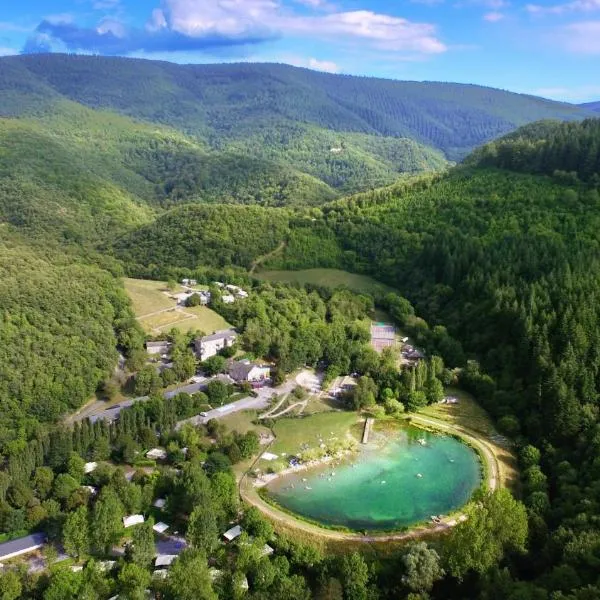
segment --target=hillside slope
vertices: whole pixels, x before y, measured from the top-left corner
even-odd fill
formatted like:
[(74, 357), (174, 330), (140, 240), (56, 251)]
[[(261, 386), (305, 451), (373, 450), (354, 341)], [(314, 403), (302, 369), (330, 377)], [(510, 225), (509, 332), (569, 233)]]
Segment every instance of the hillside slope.
[[(352, 132), (377, 137), (408, 138), (443, 151), (449, 159), (456, 160), (476, 146), (528, 122), (546, 118), (575, 119), (584, 116), (587, 111), (575, 106), (473, 85), (427, 82), (407, 82), (328, 74), (277, 64), (176, 65), (169, 63), (119, 58), (57, 55), (31, 55), (0, 59), (0, 95), (3, 113), (17, 115), (43, 103), (42, 97), (59, 95), (92, 107), (114, 110), (140, 119), (167, 124), (207, 140), (212, 148), (222, 148), (233, 141), (253, 139), (248, 148), (261, 149), (257, 141), (276, 132), (284, 138), (271, 142), (283, 149), (303, 135), (308, 125), (339, 133)], [(24, 107), (18, 102), (19, 90), (27, 89), (29, 103)]]

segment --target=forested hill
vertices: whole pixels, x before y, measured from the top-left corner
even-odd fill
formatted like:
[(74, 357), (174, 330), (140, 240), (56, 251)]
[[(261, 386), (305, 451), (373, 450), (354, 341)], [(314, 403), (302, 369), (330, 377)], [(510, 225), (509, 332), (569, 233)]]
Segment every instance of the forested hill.
[(600, 119), (588, 119), (582, 122), (570, 123), (547, 121), (527, 125), (500, 139), (489, 143), (476, 151), (466, 160), (467, 164), (497, 167), (527, 173), (561, 176), (567, 181), (579, 179), (586, 182), (600, 182)]
[(600, 112), (600, 101), (595, 101), (597, 102), (591, 102), (580, 104), (580, 106), (586, 110), (590, 110), (596, 112)]
[[(260, 153), (279, 148), (312, 155), (314, 130), (390, 138), (407, 138), (440, 150), (451, 160), (457, 160), (482, 143), (506, 133), (523, 124), (542, 119), (576, 119), (584, 116), (587, 111), (575, 106), (473, 85), (425, 82), (406, 82), (327, 74), (284, 65), (268, 64), (177, 65), (168, 63), (118, 58), (60, 55), (11, 56), (0, 61), (0, 111), (5, 115), (20, 115), (24, 111), (42, 111), (48, 100), (65, 97), (93, 108), (115, 110), (136, 118), (166, 124), (207, 140), (212, 148), (219, 149), (230, 145)], [(385, 149), (374, 154), (393, 159)], [(20, 101), (23, 93), (27, 93), (27, 102)], [(369, 145), (364, 139), (360, 145)]]

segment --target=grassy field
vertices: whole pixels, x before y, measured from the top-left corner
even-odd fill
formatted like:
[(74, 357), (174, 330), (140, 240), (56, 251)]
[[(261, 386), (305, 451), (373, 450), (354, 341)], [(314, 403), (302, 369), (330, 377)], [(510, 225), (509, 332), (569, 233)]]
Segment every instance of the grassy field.
[(124, 278), (124, 284), (125, 288), (131, 299), (136, 316), (140, 316), (169, 308), (175, 305), (174, 301), (166, 296), (162, 291), (166, 291), (166, 284), (162, 282)]
[(312, 448), (318, 447), (320, 438), (325, 442), (335, 437), (343, 439), (358, 419), (357, 414), (353, 412), (339, 411), (317, 412), (310, 416), (302, 418), (282, 418), (275, 423), (274, 431), (277, 438), (270, 450), (272, 453), (294, 455), (301, 451), (304, 444)]
[(257, 278), (268, 281), (319, 285), (332, 288), (339, 287), (346, 287), (356, 292), (375, 295), (380, 295), (396, 291), (391, 287), (381, 283), (370, 277), (335, 269), (307, 269), (309, 270), (291, 271), (264, 271), (254, 274)]
[[(125, 288), (132, 301), (134, 309), (140, 323), (146, 332), (155, 335), (169, 330), (175, 327), (185, 333), (189, 331), (201, 331), (208, 334), (221, 329), (231, 327), (221, 316), (207, 307), (201, 306), (188, 308), (177, 306), (176, 301), (164, 294), (167, 290), (165, 282), (131, 279), (124, 279)], [(182, 292), (184, 287), (178, 286), (174, 293)], [(197, 286), (196, 289), (205, 289), (205, 286)]]

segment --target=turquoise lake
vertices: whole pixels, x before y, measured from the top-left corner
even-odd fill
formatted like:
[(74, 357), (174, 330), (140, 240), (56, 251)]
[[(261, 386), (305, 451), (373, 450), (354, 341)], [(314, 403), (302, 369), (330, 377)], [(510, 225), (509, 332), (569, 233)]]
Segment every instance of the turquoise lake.
[(267, 486), (268, 495), (281, 506), (295, 513), (329, 526), (341, 526), (356, 530), (394, 530), (428, 519), (433, 515), (447, 514), (465, 504), (481, 482), (481, 470), (478, 457), (471, 448), (451, 437), (428, 433), (410, 426), (406, 426), (394, 432), (383, 434), (375, 431), (369, 444), (361, 445), (359, 452), (345, 459), (278, 478)]

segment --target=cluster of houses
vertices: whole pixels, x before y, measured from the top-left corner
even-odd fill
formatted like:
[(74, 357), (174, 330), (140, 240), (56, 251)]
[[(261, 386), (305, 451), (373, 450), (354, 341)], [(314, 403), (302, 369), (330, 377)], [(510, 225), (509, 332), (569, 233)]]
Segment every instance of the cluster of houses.
[[(192, 295), (199, 295), (201, 305), (208, 305), (212, 297), (211, 292), (207, 290), (200, 290), (192, 289), (197, 285), (197, 281), (193, 279), (183, 279), (181, 283), (185, 291), (170, 296), (176, 300), (178, 305), (186, 305), (187, 301)], [(248, 298), (249, 294), (241, 287), (221, 282), (213, 282), (214, 286), (222, 290), (221, 299), (225, 304), (232, 304), (238, 299), (243, 299)]]

